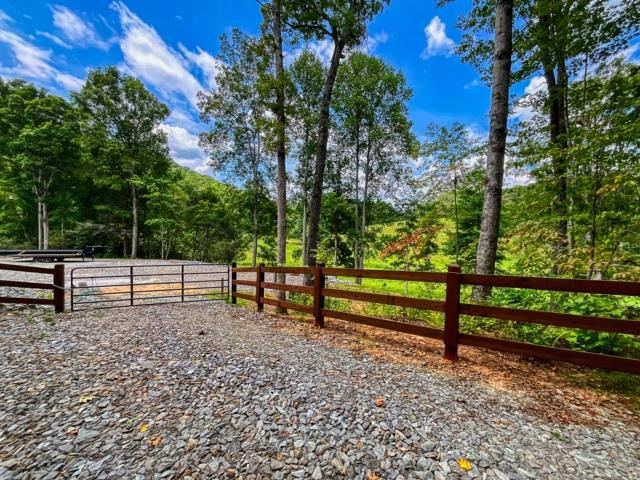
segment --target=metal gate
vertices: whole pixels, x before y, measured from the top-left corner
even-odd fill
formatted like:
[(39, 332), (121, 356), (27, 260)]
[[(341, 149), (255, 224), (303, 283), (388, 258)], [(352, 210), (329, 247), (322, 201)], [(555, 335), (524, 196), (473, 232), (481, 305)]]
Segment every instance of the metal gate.
[(100, 266), (78, 267), (71, 269), (70, 278), (71, 289), (70, 296), (71, 311), (146, 305), (177, 303), (188, 303), (229, 299), (230, 266), (223, 264), (185, 263), (183, 264), (145, 264), (121, 266)]

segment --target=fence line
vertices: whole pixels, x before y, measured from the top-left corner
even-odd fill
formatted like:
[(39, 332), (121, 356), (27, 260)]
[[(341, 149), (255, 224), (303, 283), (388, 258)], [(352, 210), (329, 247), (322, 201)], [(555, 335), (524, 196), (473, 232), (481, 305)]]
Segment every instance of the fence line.
[(4, 296), (0, 297), (0, 303), (26, 304), (41, 305), (53, 305), (57, 313), (63, 313), (65, 308), (64, 269), (64, 264), (56, 264), (53, 268), (37, 267), (24, 265), (8, 264), (0, 264), (0, 271), (12, 271), (44, 274), (48, 274), (52, 275), (52, 283), (31, 282), (8, 280), (0, 280), (0, 287), (8, 287), (38, 289), (49, 290), (53, 291), (53, 299), (38, 298), (32, 297), (16, 297)]
[[(561, 279), (516, 276), (463, 274), (457, 265), (450, 265), (447, 272), (409, 272), (403, 271), (343, 268), (329, 268), (320, 263), (314, 267), (268, 267), (263, 264), (253, 267), (238, 267), (233, 262), (231, 270), (231, 300), (234, 304), (238, 298), (256, 303), (258, 311), (262, 311), (265, 304), (303, 312), (313, 316), (315, 325), (322, 328), (327, 317), (435, 339), (443, 341), (445, 359), (458, 360), (458, 345), (465, 345), (594, 367), (640, 374), (640, 359), (578, 351), (566, 348), (551, 347), (485, 336), (460, 333), (460, 315), (478, 316), (500, 320), (540, 324), (624, 334), (640, 335), (640, 321), (502, 307), (479, 304), (460, 303), (461, 286), (478, 285), (580, 293), (640, 296), (640, 282)], [(444, 301), (422, 299), (392, 294), (384, 294), (329, 288), (325, 285), (327, 276), (370, 278), (444, 284), (446, 292)], [(325, 298), (336, 298), (426, 310), (444, 313), (444, 329), (439, 329), (418, 324), (332, 310), (324, 308)], [(265, 281), (265, 273), (281, 273), (306, 276), (313, 279), (312, 286), (291, 285)], [(312, 295), (312, 306), (265, 297), (265, 290), (281, 290)], [(237, 273), (255, 273), (255, 281), (237, 279)], [(237, 286), (255, 287), (255, 295), (237, 291)]]

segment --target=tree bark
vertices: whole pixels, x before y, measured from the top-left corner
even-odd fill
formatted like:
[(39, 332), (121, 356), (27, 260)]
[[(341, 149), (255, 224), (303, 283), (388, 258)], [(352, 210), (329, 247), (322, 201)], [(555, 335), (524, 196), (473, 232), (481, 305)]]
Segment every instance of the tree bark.
[[(487, 157), (485, 189), (482, 218), (476, 258), (476, 273), (483, 274), (494, 274), (500, 221), (506, 139), (508, 131), (508, 106), (511, 75), (512, 39), (513, 21), (513, 0), (497, 0), (495, 8), (495, 29), (492, 91), (490, 113), (490, 126)], [(490, 287), (475, 287), (474, 292), (474, 298), (481, 300), (486, 299), (491, 293)]]
[(553, 209), (556, 216), (556, 238), (554, 242), (554, 260), (551, 274), (558, 275), (562, 270), (561, 264), (568, 248), (568, 223), (567, 200), (567, 169), (566, 154), (568, 147), (566, 136), (567, 132), (565, 119), (564, 88), (561, 81), (556, 82), (554, 67), (548, 64), (545, 68), (545, 77), (547, 85), (549, 102), (549, 125), (552, 167), (555, 187), (555, 193), (553, 201)]
[(363, 196), (361, 212), (361, 223), (360, 242), (361, 248), (360, 253), (359, 268), (364, 268), (364, 261), (366, 246), (367, 215), (367, 205), (369, 190), (369, 186), (371, 166), (371, 136), (369, 131), (367, 143), (367, 149), (365, 162), (364, 175)]
[(252, 266), (255, 267), (257, 263), (258, 236), (258, 204), (257, 193), (258, 192), (254, 191), (253, 196), (253, 203), (252, 207), (253, 213), (253, 235), (252, 258)]
[[(286, 140), (285, 136), (286, 130), (285, 97), (285, 77), (282, 44), (282, 7), (281, 0), (273, 0), (272, 7), (272, 22), (275, 64), (277, 80), (276, 97), (277, 139), (277, 265), (286, 265), (286, 208), (287, 204), (286, 197)], [(276, 276), (276, 283), (286, 283), (286, 274), (279, 272)], [(279, 300), (286, 301), (286, 292), (279, 290), (277, 294)], [(278, 307), (279, 313), (286, 313), (286, 309)]]
[(42, 218), (42, 203), (40, 199), (38, 199), (37, 202), (37, 221), (38, 235), (37, 248), (42, 250), (43, 246), (43, 241)]
[(556, 234), (553, 243), (554, 258), (551, 275), (557, 275), (563, 272), (562, 265), (569, 247), (568, 230), (568, 199), (567, 160), (568, 142), (567, 138), (568, 120), (568, 107), (567, 103), (568, 89), (568, 78), (561, 40), (557, 38), (556, 31), (551, 16), (542, 5), (539, 23), (542, 38), (539, 46), (541, 55), (548, 96), (549, 118), (549, 133), (550, 139), (552, 172), (555, 192), (552, 204), (552, 208), (555, 215), (555, 228)]
[(309, 234), (305, 264), (309, 266), (315, 266), (319, 236), (319, 224), (326, 163), (329, 132), (331, 98), (343, 50), (345, 45), (343, 41), (334, 36), (334, 47), (330, 64), (323, 89), (319, 115), (318, 138), (313, 185), (310, 205)]
[(45, 200), (41, 201), (42, 217), (42, 232), (43, 236), (42, 243), (42, 249), (49, 249), (49, 221), (47, 204)]
[[(360, 195), (359, 188), (360, 155), (360, 125), (358, 125), (356, 131), (355, 170), (355, 196), (354, 209), (355, 231), (358, 232), (359, 228), (359, 199)], [(354, 268), (359, 268), (359, 258), (360, 244), (357, 232), (354, 241)], [(361, 279), (356, 277), (356, 283), (360, 285)]]
[(131, 249), (131, 258), (133, 259), (137, 258), (138, 246), (138, 205), (137, 190), (134, 184), (132, 182), (131, 186), (132, 214), (132, 226)]

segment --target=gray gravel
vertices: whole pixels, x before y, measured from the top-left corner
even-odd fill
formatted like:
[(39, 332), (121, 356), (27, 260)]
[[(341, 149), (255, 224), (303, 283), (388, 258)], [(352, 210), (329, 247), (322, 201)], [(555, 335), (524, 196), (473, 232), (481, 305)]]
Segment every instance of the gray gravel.
[[(612, 417), (605, 427), (555, 424), (523, 413), (517, 395), (449, 375), (373, 359), (281, 327), (284, 320), (219, 303), (127, 308), (53, 316), (48, 310), (1, 312), (0, 318), (0, 479), (73, 478), (278, 478), (444, 479), (455, 478), (520, 479), (640, 479), (638, 428)], [(467, 472), (458, 465), (459, 458), (467, 459), (473, 467)]]

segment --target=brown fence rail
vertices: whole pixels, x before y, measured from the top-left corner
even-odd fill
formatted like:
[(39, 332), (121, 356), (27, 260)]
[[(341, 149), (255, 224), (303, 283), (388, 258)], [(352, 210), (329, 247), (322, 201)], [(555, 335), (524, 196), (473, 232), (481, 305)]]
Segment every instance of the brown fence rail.
[[(499, 320), (532, 323), (613, 333), (640, 335), (640, 321), (501, 307), (460, 302), (461, 286), (475, 285), (595, 294), (640, 296), (640, 283), (632, 282), (562, 279), (493, 275), (462, 274), (458, 266), (451, 265), (446, 272), (414, 272), (344, 268), (328, 268), (321, 264), (314, 267), (267, 267), (262, 264), (256, 267), (237, 267), (234, 262), (231, 269), (231, 302), (236, 303), (236, 298), (256, 302), (258, 311), (262, 311), (265, 304), (312, 314), (316, 326), (323, 327), (325, 318), (332, 318), (420, 336), (443, 340), (445, 358), (456, 361), (458, 357), (458, 345), (465, 345), (599, 368), (640, 374), (640, 359), (635, 359), (539, 345), (460, 332), (460, 315), (492, 318)], [(325, 286), (327, 276), (383, 279), (444, 284), (446, 292), (444, 301), (330, 288)], [(324, 308), (325, 298), (335, 298), (427, 310), (444, 313), (444, 330), (423, 325), (344, 312)], [(265, 273), (281, 273), (307, 276), (313, 279), (311, 286), (265, 282)], [(265, 289), (300, 293), (313, 296), (312, 306), (265, 297)], [(255, 280), (242, 280), (237, 278), (238, 273), (255, 274)], [(253, 287), (256, 293), (250, 294), (237, 291), (237, 286)]]
[(49, 290), (53, 291), (53, 299), (46, 298), (26, 297), (0, 296), (0, 303), (24, 304), (43, 305), (53, 305), (57, 313), (64, 312), (65, 306), (65, 298), (64, 281), (65, 277), (63, 264), (56, 264), (53, 268), (49, 268), (12, 264), (6, 264), (2, 263), (0, 266), (0, 271), (12, 271), (43, 274), (48, 274), (52, 276), (52, 283), (17, 281), (0, 279), (0, 287), (6, 287), (36, 289)]

